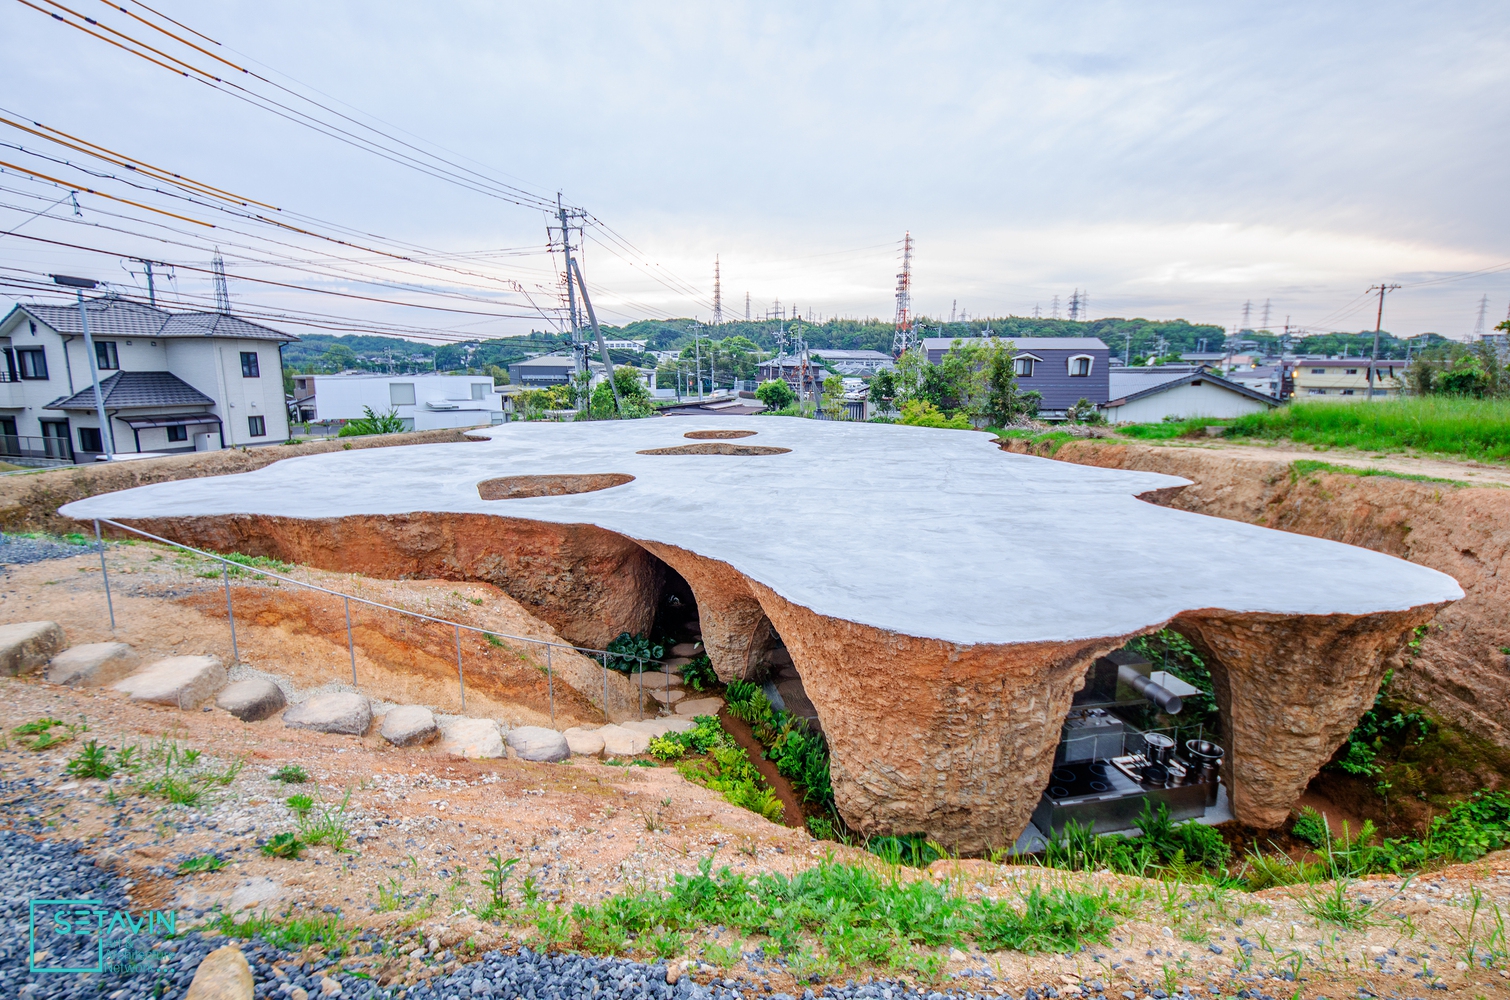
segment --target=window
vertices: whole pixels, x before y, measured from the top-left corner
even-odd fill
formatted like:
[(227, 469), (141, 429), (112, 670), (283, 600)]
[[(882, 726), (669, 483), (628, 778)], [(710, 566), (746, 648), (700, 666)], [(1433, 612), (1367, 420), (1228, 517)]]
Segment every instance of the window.
[(1388, 390), (1384, 389), (1376, 389), (1378, 388), (1372, 390), (1372, 395), (1377, 396), (1383, 396), (1388, 394)]
[(390, 403), (395, 406), (406, 405), (415, 405), (415, 385), (411, 383), (390, 383), (389, 387), (390, 393)]
[(1308, 388), (1308, 394), (1313, 395), (1325, 395), (1328, 391), (1323, 388)]
[(1345, 389), (1341, 390), (1341, 395), (1347, 396), (1354, 395), (1354, 390), (1350, 389)]
[(167, 440), (170, 442), (182, 442), (187, 441), (187, 430), (185, 425), (171, 425), (166, 428), (167, 434)]
[(94, 345), (98, 370), (119, 370), (117, 344), (112, 341), (95, 341)]
[(260, 377), (259, 358), (257, 352), (240, 352), (241, 366), (243, 377), (248, 378), (255, 378)]
[(1033, 373), (1033, 369), (1034, 359), (1026, 357), (1019, 357), (1014, 360), (1015, 374), (1019, 377), (1032, 377)]
[(265, 418), (260, 415), (253, 415), (248, 418), (249, 434), (253, 437), (260, 437), (266, 435), (265, 422)]
[(492, 386), (487, 383), (471, 383), (471, 398), (474, 400), (482, 400), (486, 399)]
[(1092, 357), (1082, 355), (1073, 357), (1069, 359), (1069, 375), (1072, 377), (1086, 377), (1090, 375), (1092, 363)]
[(1355, 368), (1345, 369), (1345, 375), (1358, 375), (1359, 370)]
[(1325, 374), (1325, 368), (1312, 368), (1309, 373), (1319, 375)]
[(21, 379), (44, 380), (49, 378), (45, 351), (39, 347), (29, 349), (16, 349), (16, 355)]
[(100, 429), (87, 427), (81, 427), (78, 431), (80, 451), (98, 453), (104, 451)]

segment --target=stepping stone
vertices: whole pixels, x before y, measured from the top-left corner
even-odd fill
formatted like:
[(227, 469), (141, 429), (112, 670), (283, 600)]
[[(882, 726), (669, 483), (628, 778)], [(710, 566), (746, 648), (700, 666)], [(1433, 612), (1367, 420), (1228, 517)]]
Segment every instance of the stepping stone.
[(693, 620), (684, 624), (682, 630), (691, 635), (700, 637), (702, 633), (699, 621)]
[(242, 721), (254, 722), (266, 719), (283, 709), (287, 703), (282, 689), (273, 681), (263, 678), (253, 678), (232, 683), (222, 690), (216, 698), (216, 705)]
[(683, 718), (666, 717), (647, 720), (623, 723), (622, 727), (634, 731), (646, 733), (654, 738), (666, 735), (673, 732), (684, 732), (695, 728), (695, 724), (692, 720)]
[(618, 724), (621, 728), (635, 732), (642, 733), (653, 738), (664, 734), (665, 730), (657, 724), (657, 720), (634, 720)]
[(683, 689), (676, 687), (665, 689), (658, 687), (653, 689), (647, 689), (650, 696), (660, 703), (667, 705), (673, 705), (685, 697), (686, 693)]
[(679, 672), (681, 668), (692, 662), (690, 657), (671, 657), (662, 661), (663, 668), (668, 671), (672, 671)]
[(422, 706), (399, 706), (389, 711), (383, 720), (380, 735), (392, 745), (406, 747), (431, 743), (442, 737), (440, 729), (431, 710)]
[(506, 751), (502, 734), (497, 723), (492, 719), (453, 718), (441, 723), (442, 737), (439, 749), (454, 755), (476, 759), (486, 759), (503, 757)]
[(590, 730), (579, 727), (573, 727), (565, 730), (562, 734), (573, 754), (590, 756), (602, 754), (604, 748), (604, 741), (598, 730)]
[(138, 657), (130, 645), (122, 642), (104, 642), (74, 646), (55, 655), (48, 664), (44, 678), (51, 683), (70, 686), (100, 686), (121, 679), (137, 665)]
[(181, 709), (194, 709), (215, 696), (226, 684), (226, 671), (218, 657), (211, 655), (186, 655), (166, 658), (155, 662), (113, 685), (113, 689), (125, 692), (135, 701), (176, 706)]
[(784, 648), (779, 648), (772, 651), (768, 657), (768, 662), (773, 665), (778, 666), (791, 666), (793, 662), (789, 651)]
[(673, 645), (670, 650), (673, 656), (680, 657), (694, 657), (702, 652), (702, 644), (699, 642), (686, 642)]
[(632, 756), (644, 753), (648, 748), (651, 737), (648, 733), (638, 732), (622, 726), (609, 724), (594, 732), (602, 738), (604, 754), (615, 756)]
[(510, 729), (505, 742), (519, 759), (528, 761), (545, 762), (557, 762), (568, 759), (571, 755), (571, 749), (566, 739), (559, 732), (545, 727), (531, 726), (523, 726)]
[(683, 717), (672, 717), (657, 721), (664, 725), (667, 731), (680, 733), (690, 731), (696, 728), (696, 723), (691, 719)]
[(366, 697), (353, 692), (333, 692), (314, 696), (284, 712), (282, 718), (286, 727), (312, 730), (321, 732), (361, 736), (370, 728), (372, 717), (370, 703)]
[(707, 715), (715, 717), (724, 704), (723, 699), (715, 697), (708, 697), (683, 700), (674, 707), (677, 715), (692, 717)]
[(248, 962), (239, 948), (233, 945), (226, 945), (210, 951), (199, 964), (183, 1000), (252, 1000), (254, 993), (254, 978)]
[(644, 685), (647, 690), (682, 686), (684, 680), (677, 674), (669, 671), (655, 670), (648, 670), (644, 672)]
[(28, 673), (44, 665), (65, 648), (65, 638), (63, 628), (55, 622), (40, 621), (0, 625), (0, 675), (13, 676)]

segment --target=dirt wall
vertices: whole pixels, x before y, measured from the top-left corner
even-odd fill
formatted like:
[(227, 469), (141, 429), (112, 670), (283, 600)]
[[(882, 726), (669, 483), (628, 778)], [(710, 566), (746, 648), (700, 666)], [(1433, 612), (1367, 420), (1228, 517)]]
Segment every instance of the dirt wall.
[(364, 436), (291, 445), (279, 444), (91, 465), (72, 466), (0, 476), (0, 531), (13, 532), (43, 531), (58, 534), (81, 531), (80, 523), (57, 514), (59, 507), (73, 501), (148, 484), (252, 471), (285, 458), (333, 451), (416, 444), (451, 443), (469, 440), (461, 428), (432, 431)]
[[(1361, 546), (1425, 565), (1455, 577), (1466, 597), (1438, 613), (1419, 637), (1419, 644), (1397, 657), (1393, 692), (1423, 704), (1449, 722), (1502, 747), (1510, 747), (1510, 656), (1501, 651), (1510, 647), (1510, 489), (1466, 487), (1385, 476), (1366, 476), (1320, 471), (1298, 475), (1292, 462), (1260, 459), (1207, 448), (1155, 446), (1094, 440), (1065, 442), (1051, 457), (1084, 465), (1164, 473), (1188, 478), (1194, 485), (1147, 498), (1164, 505)], [(1047, 454), (1026, 442), (1011, 441), (1007, 451)], [(1217, 556), (1232, 559), (1234, 572), (1241, 572), (1241, 552)]]

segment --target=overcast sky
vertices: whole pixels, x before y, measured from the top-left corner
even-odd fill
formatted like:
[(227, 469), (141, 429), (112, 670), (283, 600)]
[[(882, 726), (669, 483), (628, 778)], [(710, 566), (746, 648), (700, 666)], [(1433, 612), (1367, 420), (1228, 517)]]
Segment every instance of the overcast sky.
[[(1271, 324), (1354, 330), (1373, 325), (1368, 285), (1397, 281), (1384, 315), (1387, 330), (1469, 335), (1485, 294), (1491, 326), (1509, 309), (1510, 20), (1504, 2), (1140, 4), (456, 4), (225, 2), (209, 5), (163, 0), (154, 7), (224, 43), (216, 52), (281, 74), (478, 163), (524, 187), (586, 208), (701, 297), (676, 293), (589, 242), (583, 259), (605, 320), (710, 313), (713, 255), (721, 255), (725, 311), (742, 316), (747, 291), (758, 315), (776, 299), (819, 314), (890, 317), (902, 233), (916, 238), (915, 306), (926, 315), (1028, 313), (1087, 289), (1091, 316), (1181, 317), (1230, 327), (1271, 301)], [(454, 251), (544, 245), (544, 215), (415, 174), (155, 67), (18, 4), (0, 7), (0, 107), (233, 190), (372, 233)], [(0, 235), (0, 264), (88, 268), (129, 284), (117, 263), (64, 255)], [(528, 330), (529, 320), (479, 322), (345, 302), (340, 311), (488, 334)], [(231, 262), (233, 298), (293, 305), (296, 296), (237, 283), (256, 268)], [(547, 256), (511, 258), (512, 275), (549, 286), (553, 266)], [(44, 217), (19, 232), (79, 236)], [(141, 255), (188, 262), (191, 253), (142, 244)], [(26, 216), (0, 209), (0, 233)], [(104, 5), (75, 8), (101, 19), (115, 15)], [(1456, 274), (1499, 266), (1507, 269), (1449, 281)]]

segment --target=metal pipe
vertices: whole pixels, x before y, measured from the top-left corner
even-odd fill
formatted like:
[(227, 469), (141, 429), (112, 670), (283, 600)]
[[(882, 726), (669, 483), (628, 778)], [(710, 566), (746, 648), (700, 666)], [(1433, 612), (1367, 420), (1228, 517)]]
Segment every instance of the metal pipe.
[(94, 522), (94, 526), (99, 552), (103, 579), (111, 630), (114, 632), (116, 625), (113, 612), (113, 602), (111, 596), (105, 557), (105, 548), (101, 533), (100, 522), (97, 518)]
[(643, 676), (645, 668), (644, 659), (638, 659), (639, 673), (639, 718), (643, 721), (644, 689)]
[(239, 662), (239, 653), (237, 649), (237, 644), (231, 594), (229, 583), (229, 560), (223, 562), (223, 575), (232, 650), (232, 666)]
[(605, 722), (609, 722), (609, 710), (608, 706), (609, 694), (608, 665), (607, 667), (607, 652), (602, 653), (603, 676), (604, 686), (603, 707), (605, 718)]
[(350, 610), (350, 598), (343, 598), (346, 628), (348, 635), (348, 644), (353, 686), (357, 686), (357, 677), (353, 635)]
[(546, 647), (546, 661), (551, 721), (553, 728), (555, 723), (553, 681), (551, 653), (551, 648), (548, 644)]
[(1179, 696), (1144, 676), (1132, 667), (1127, 665), (1122, 665), (1118, 667), (1118, 679), (1129, 685), (1136, 693), (1145, 698), (1165, 712), (1172, 715), (1181, 712), (1182, 702)]
[(457, 624), (455, 627), (455, 640), (459, 682), (461, 705), (462, 710), (465, 711), (465, 694), (460, 633), (460, 628)]

